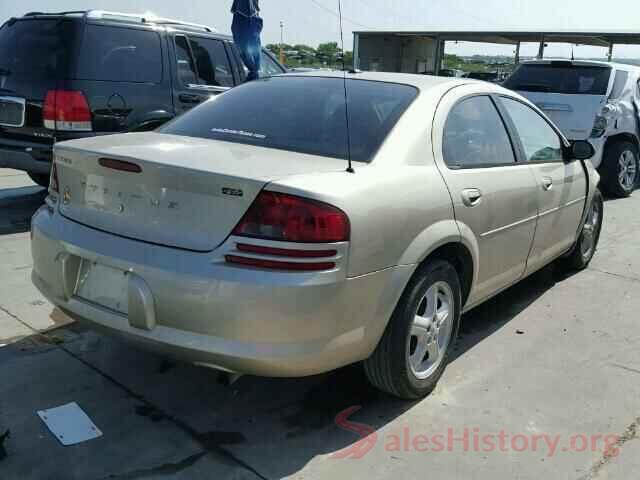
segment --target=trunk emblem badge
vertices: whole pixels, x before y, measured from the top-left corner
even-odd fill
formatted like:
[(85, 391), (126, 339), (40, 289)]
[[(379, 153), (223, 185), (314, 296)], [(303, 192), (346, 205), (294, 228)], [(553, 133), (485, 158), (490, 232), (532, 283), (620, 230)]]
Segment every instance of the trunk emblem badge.
[(224, 195), (238, 197), (243, 197), (244, 193), (243, 194), (243, 190), (239, 189), (224, 187), (226, 188), (222, 188), (222, 192)]

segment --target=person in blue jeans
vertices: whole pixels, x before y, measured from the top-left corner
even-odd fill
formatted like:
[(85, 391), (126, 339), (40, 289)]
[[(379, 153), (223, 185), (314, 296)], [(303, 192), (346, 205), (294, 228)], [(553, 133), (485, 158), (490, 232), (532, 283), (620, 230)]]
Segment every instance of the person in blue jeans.
[(231, 10), (233, 15), (232, 32), (235, 43), (239, 49), (242, 60), (248, 70), (247, 81), (255, 80), (259, 78), (259, 72), (261, 64), (261, 41), (260, 37), (263, 27), (263, 21), (260, 16), (259, 0), (234, 0)]

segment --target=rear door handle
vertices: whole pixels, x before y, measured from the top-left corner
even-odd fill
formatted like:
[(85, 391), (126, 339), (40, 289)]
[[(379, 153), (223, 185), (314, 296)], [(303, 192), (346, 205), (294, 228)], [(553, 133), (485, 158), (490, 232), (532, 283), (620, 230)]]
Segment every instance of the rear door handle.
[(472, 188), (463, 190), (461, 194), (462, 200), (464, 205), (471, 208), (476, 206), (480, 204), (482, 199), (482, 192), (478, 189)]
[(184, 103), (195, 104), (201, 103), (204, 100), (201, 96), (193, 94), (180, 94), (179, 96), (179, 100)]
[(549, 191), (552, 190), (553, 186), (553, 182), (552, 178), (548, 177), (544, 177), (542, 180), (542, 184), (543, 188), (545, 191)]

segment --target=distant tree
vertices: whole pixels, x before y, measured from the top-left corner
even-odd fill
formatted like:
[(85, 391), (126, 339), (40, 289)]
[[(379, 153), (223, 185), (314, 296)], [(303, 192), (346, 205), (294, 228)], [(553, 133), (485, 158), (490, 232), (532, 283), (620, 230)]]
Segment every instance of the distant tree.
[[(294, 44), (296, 45), (283, 44), (283, 48), (285, 53), (285, 62), (290, 67), (329, 67), (338, 69), (342, 69), (342, 55), (337, 42), (327, 42), (319, 45), (317, 49), (311, 46), (304, 44)], [(279, 57), (280, 47), (280, 43), (271, 43), (264, 46), (271, 52), (277, 57)], [(353, 52), (347, 51), (344, 59), (346, 68), (350, 68), (353, 64)]]
[(339, 51), (337, 42), (329, 42), (327, 43), (323, 43), (318, 46), (317, 51), (316, 58), (322, 62), (328, 64), (332, 64), (338, 56)]
[(464, 64), (464, 59), (456, 55), (452, 54), (445, 54), (443, 60), (443, 64), (448, 68), (457, 68)]

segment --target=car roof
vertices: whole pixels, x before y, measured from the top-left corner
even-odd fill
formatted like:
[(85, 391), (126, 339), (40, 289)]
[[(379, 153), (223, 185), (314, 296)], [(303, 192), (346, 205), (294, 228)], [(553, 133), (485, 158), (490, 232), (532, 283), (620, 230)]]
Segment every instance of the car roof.
[(640, 66), (612, 62), (593, 60), (578, 60), (556, 59), (545, 59), (541, 60), (533, 60), (523, 61), (522, 64), (550, 64), (554, 62), (564, 62), (569, 63), (573, 65), (580, 66), (597, 66), (610, 67), (615, 69), (624, 70), (640, 70)]

